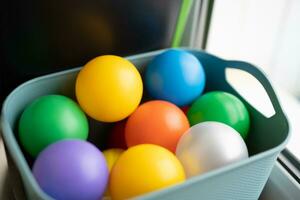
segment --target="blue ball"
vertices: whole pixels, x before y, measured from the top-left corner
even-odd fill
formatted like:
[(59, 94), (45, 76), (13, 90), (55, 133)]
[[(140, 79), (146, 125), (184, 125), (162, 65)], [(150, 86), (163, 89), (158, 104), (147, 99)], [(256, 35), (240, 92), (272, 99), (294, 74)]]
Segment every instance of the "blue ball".
[(196, 99), (203, 92), (205, 84), (205, 75), (204, 70), (200, 62), (194, 55), (183, 50), (174, 49), (168, 50), (159, 55), (154, 58), (146, 68), (145, 77), (145, 82), (147, 90), (152, 97), (158, 99), (169, 101), (179, 106), (183, 106), (188, 105)]

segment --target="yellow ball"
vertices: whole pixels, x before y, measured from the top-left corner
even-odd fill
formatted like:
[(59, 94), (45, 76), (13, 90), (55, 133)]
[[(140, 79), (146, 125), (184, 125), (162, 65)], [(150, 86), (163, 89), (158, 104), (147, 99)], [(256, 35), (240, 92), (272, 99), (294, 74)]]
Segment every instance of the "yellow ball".
[[(107, 166), (109, 170), (110, 173), (111, 171), (111, 170), (114, 165), (120, 156), (124, 151), (123, 149), (115, 148), (111, 148), (113, 149), (108, 149), (104, 151), (103, 150), (103, 154), (106, 160)], [(110, 196), (109, 190), (107, 189), (105, 193), (105, 196)]]
[(79, 103), (83, 110), (91, 117), (99, 121), (108, 122), (113, 122), (121, 120), (127, 117), (134, 111), (141, 101), (143, 90), (143, 85), (141, 77), (138, 71), (132, 63), (121, 57), (110, 55), (106, 55), (97, 57), (86, 64), (79, 73), (76, 80), (76, 96)]
[(149, 192), (182, 182), (185, 180), (185, 175), (183, 167), (175, 155), (165, 148), (151, 144), (142, 144), (130, 148), (122, 154), (113, 167), (110, 175), (109, 188), (113, 200), (117, 200), (126, 199)]
[(115, 148), (111, 148), (113, 149), (108, 149), (103, 151), (104, 156), (106, 160), (109, 171), (110, 172), (113, 166), (117, 160), (124, 151), (123, 149)]

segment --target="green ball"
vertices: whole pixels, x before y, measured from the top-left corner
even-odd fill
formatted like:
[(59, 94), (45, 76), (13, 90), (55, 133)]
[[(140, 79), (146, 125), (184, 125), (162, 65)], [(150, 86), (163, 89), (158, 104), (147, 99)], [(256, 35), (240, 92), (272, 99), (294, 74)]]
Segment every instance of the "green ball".
[(244, 104), (238, 98), (233, 95), (226, 92), (214, 91), (215, 92), (210, 92), (198, 98), (192, 105), (188, 111), (187, 115), (191, 126), (206, 121), (215, 121), (224, 123), (230, 126), (240, 133), (243, 139), (246, 139), (248, 134), (250, 123), (249, 114)]
[(37, 99), (28, 106), (24, 111), (21, 116), (19, 123), (19, 137), (20, 141), (24, 148), (31, 156), (36, 157), (44, 148), (53, 143), (60, 140), (67, 139), (79, 139), (86, 140), (88, 136), (89, 127), (87, 118), (84, 113), (78, 105), (71, 99), (67, 97), (59, 95), (46, 95), (48, 96), (43, 96)]

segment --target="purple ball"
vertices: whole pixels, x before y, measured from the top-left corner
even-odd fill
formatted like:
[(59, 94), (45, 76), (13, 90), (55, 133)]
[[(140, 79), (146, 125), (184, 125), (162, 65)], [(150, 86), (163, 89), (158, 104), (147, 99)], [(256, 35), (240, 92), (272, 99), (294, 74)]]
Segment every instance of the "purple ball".
[(41, 188), (49, 195), (54, 198), (60, 200), (96, 200), (100, 199), (106, 188), (109, 174), (105, 159), (102, 153), (92, 144), (88, 142), (80, 140), (62, 140), (49, 146), (38, 155), (33, 167), (33, 174)]

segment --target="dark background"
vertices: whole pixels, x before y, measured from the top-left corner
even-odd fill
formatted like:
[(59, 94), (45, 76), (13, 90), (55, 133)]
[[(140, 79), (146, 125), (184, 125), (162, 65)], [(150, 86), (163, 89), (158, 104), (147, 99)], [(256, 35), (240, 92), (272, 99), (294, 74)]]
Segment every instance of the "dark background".
[(6, 0), (1, 2), (0, 10), (1, 14), (0, 49), (0, 65), (1, 69), (0, 84), (0, 103), (5, 98), (8, 93), (21, 83), (34, 77), (83, 65), (89, 60), (99, 55), (108, 54), (114, 54), (124, 56), (138, 53), (162, 48), (170, 46), (178, 15), (181, 3), (181, 0), (162, 0), (158, 1), (150, 0), (64, 0)]

